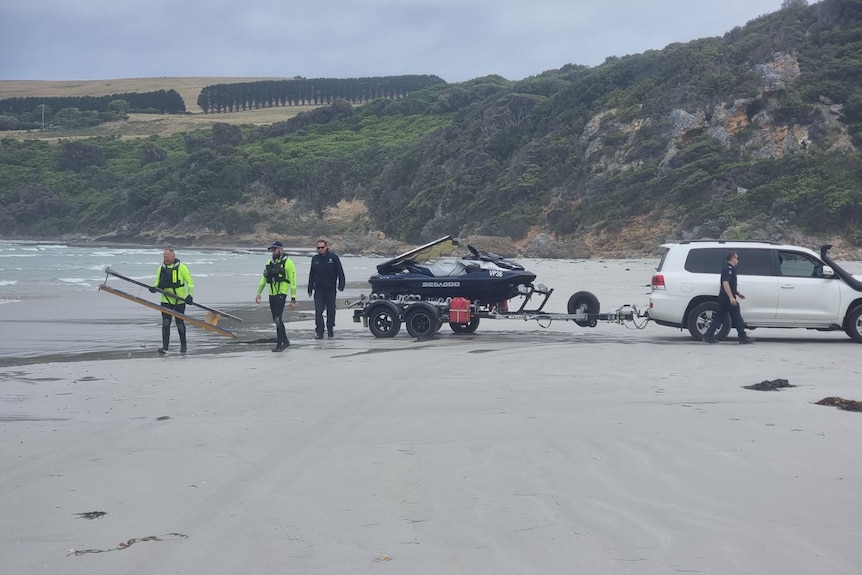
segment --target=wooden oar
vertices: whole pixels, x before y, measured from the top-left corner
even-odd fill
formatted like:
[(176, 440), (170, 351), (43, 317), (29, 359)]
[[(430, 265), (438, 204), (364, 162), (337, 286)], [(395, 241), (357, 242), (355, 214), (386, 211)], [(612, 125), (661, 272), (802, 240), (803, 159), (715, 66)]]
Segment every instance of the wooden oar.
[(104, 291), (158, 311), (162, 313), (165, 313), (207, 330), (232, 338), (238, 337), (228, 330), (218, 327), (213, 323), (202, 321), (198, 319), (161, 306), (152, 302), (116, 289), (105, 284), (100, 284), (99, 290)]

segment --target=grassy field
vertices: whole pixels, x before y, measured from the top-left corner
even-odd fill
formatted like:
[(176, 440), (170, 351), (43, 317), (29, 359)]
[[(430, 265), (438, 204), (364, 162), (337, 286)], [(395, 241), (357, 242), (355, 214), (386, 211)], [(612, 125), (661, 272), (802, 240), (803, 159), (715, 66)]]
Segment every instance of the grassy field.
[(43, 131), (32, 131), (4, 132), (2, 136), (29, 139), (48, 139), (86, 137), (109, 135), (130, 138), (146, 137), (153, 134), (166, 135), (208, 127), (215, 123), (264, 125), (287, 120), (301, 112), (312, 109), (316, 106), (283, 107), (244, 111), (225, 114), (204, 114), (196, 102), (202, 88), (207, 85), (282, 79), (258, 77), (160, 77), (78, 81), (34, 81), (0, 80), (0, 98), (52, 96), (104, 96), (118, 93), (143, 92), (175, 89), (182, 97), (189, 113), (182, 115), (130, 114), (128, 121), (107, 123), (93, 128), (70, 130), (47, 129)]

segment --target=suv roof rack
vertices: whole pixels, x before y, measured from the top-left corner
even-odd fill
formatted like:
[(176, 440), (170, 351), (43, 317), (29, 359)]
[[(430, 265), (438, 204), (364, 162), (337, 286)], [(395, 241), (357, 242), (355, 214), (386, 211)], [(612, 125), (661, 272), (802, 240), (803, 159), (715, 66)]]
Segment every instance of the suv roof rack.
[(705, 243), (716, 243), (720, 244), (735, 243), (752, 243), (776, 245), (781, 245), (783, 243), (769, 240), (736, 240), (714, 239), (699, 239), (697, 240), (684, 240), (677, 243), (682, 244)]

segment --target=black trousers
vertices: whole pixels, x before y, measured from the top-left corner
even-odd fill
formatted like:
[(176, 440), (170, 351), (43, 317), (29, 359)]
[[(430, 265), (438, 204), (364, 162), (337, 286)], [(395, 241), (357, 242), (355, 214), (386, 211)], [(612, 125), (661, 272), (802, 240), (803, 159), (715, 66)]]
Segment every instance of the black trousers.
[[(169, 347), (171, 323), (174, 318), (171, 314), (162, 313), (162, 347), (165, 351)], [(185, 321), (176, 317), (176, 326), (180, 341), (181, 350), (185, 350), (187, 346)], [(179, 303), (173, 304), (166, 302), (162, 302), (161, 306), (179, 313), (185, 313), (185, 303)]]
[(315, 318), (315, 330), (318, 335), (323, 335), (324, 331), (324, 323), (323, 314), (326, 310), (326, 319), (325, 326), (328, 331), (332, 331), (335, 325), (336, 303), (336, 288), (322, 290), (314, 289)]
[(742, 317), (739, 305), (731, 305), (729, 300), (719, 299), (719, 310), (714, 316), (705, 334), (708, 337), (714, 337), (717, 332), (722, 329), (725, 319), (730, 316), (732, 323), (731, 325), (736, 327), (738, 335), (741, 339), (746, 337), (744, 329), (745, 323)]
[(276, 328), (278, 344), (286, 345), (290, 342), (287, 337), (284, 323), (282, 317), (286, 303), (287, 295), (269, 295), (269, 303), (272, 315)]

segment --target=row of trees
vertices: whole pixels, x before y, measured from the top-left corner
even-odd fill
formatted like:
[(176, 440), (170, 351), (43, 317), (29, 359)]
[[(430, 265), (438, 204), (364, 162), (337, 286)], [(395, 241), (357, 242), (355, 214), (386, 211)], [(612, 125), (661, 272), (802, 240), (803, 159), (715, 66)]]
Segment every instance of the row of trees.
[(55, 128), (76, 128), (97, 126), (102, 123), (127, 119), (130, 108), (129, 103), (124, 100), (112, 100), (105, 111), (82, 110), (75, 107), (63, 108), (55, 112), (52, 108), (42, 105), (30, 112), (24, 112), (17, 115), (0, 115), (0, 131), (42, 129), (46, 127)]
[(104, 96), (74, 96), (52, 97), (19, 97), (0, 99), (0, 113), (15, 115), (32, 111), (44, 105), (47, 109), (56, 110), (67, 108), (99, 112), (107, 111), (112, 101), (123, 100), (128, 102), (131, 112), (146, 113), (177, 114), (186, 112), (185, 103), (181, 96), (175, 89), (138, 93), (122, 93)]
[(45, 97), (19, 97), (0, 100), (0, 131), (9, 130), (22, 130), (43, 128), (47, 126), (71, 128), (93, 126), (106, 122), (126, 119), (129, 112), (171, 114), (185, 113), (186, 109), (184, 101), (177, 91), (171, 89), (140, 93), (124, 93), (98, 97), (93, 96)]
[(353, 78), (324, 78), (308, 79), (299, 77), (283, 80), (271, 80), (213, 85), (204, 87), (199, 95), (197, 103), (205, 113), (222, 113), (261, 108), (289, 106), (330, 104), (339, 99), (345, 100), (355, 104), (362, 103), (378, 98), (397, 99), (435, 84), (445, 84), (445, 80), (433, 75), (404, 75), (400, 76)]

